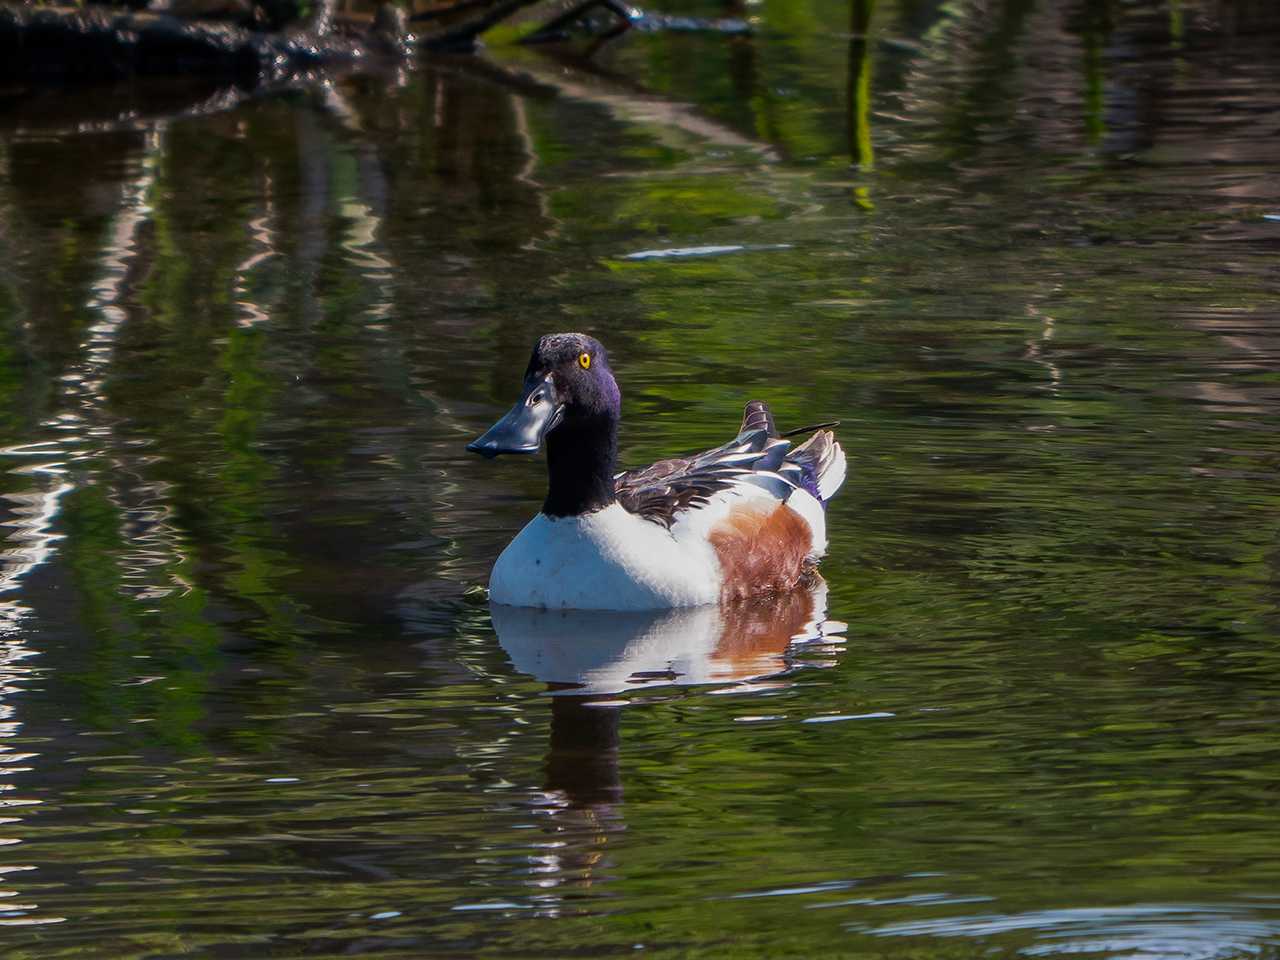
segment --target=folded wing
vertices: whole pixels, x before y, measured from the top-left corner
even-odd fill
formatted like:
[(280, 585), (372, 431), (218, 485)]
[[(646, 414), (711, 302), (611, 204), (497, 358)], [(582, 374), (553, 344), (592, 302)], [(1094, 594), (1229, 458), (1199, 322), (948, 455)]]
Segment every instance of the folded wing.
[(730, 442), (696, 455), (659, 461), (646, 468), (620, 473), (615, 478), (615, 495), (626, 510), (671, 529), (678, 522), (736, 492), (758, 499), (762, 493), (780, 504), (791, 505), (813, 525), (820, 522), (820, 507), (838, 490), (846, 474), (845, 455), (830, 430), (818, 430), (803, 443), (793, 448), (790, 441), (779, 435), (767, 405), (760, 400), (748, 403), (739, 434)]

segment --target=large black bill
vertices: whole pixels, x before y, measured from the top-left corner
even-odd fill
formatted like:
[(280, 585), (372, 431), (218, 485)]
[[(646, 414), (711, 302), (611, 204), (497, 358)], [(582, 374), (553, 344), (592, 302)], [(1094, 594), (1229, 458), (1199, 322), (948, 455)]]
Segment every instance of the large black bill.
[(466, 449), (489, 458), (505, 453), (533, 453), (537, 451), (545, 435), (559, 423), (564, 410), (556, 400), (554, 388), (549, 377), (531, 387), (511, 410), (481, 436), (467, 445)]

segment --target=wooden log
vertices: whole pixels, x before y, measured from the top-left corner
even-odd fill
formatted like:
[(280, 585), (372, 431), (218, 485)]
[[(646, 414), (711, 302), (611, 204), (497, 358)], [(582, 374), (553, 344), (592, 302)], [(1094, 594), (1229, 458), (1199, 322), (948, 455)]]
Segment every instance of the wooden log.
[(458, 19), (442, 22), (440, 30), (410, 33), (403, 13), (388, 3), (371, 20), (337, 14), (334, 0), (315, 0), (307, 22), (281, 30), (266, 30), (242, 22), (235, 0), (173, 0), (177, 9), (216, 9), (216, 18), (190, 19), (163, 12), (139, 12), (101, 6), (77, 7), (0, 4), (0, 79), (84, 80), (119, 79), (134, 75), (212, 75), (246, 83), (282, 79), (308, 70), (351, 67), (373, 59), (404, 58), (415, 48), (456, 50), (473, 48), (480, 34), (536, 0), (462, 0), (452, 7)]

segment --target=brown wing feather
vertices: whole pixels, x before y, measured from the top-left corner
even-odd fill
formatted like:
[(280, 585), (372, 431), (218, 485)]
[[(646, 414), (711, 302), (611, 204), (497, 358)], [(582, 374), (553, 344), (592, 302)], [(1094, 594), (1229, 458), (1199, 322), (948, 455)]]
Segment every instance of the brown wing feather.
[(776, 493), (780, 501), (785, 501), (791, 490), (800, 487), (816, 494), (816, 470), (829, 454), (830, 434), (817, 435), (791, 453), (789, 442), (779, 437), (771, 413), (763, 401), (752, 401), (747, 404), (739, 434), (733, 441), (696, 455), (659, 461), (647, 467), (618, 474), (615, 478), (615, 495), (624, 509), (670, 528), (682, 512), (705, 503), (715, 494), (743, 481), (764, 486)]
[(738, 468), (698, 469), (697, 459), (672, 459), (658, 462), (646, 468), (621, 474), (615, 478), (615, 495), (625, 509), (670, 528), (680, 512), (706, 502), (712, 495), (730, 486), (734, 478), (743, 472)]

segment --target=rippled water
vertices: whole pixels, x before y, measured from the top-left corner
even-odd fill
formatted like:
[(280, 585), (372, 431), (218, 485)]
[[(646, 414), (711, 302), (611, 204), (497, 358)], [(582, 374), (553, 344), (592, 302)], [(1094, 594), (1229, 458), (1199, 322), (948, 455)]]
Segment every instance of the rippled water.
[[(1269, 2), (1190, 0), (833, 3), (762, 1), (754, 36), (640, 35), (583, 58), (495, 46), (481, 56), (217, 102), (169, 88), (29, 94), (0, 119), (0, 476), (5, 542), (0, 560), (0, 942), (10, 958), (224, 956), (1102, 957), (1193, 960), (1280, 956), (1280, 271), (1280, 21)], [(498, 550), (541, 502), (541, 464), (468, 458), (462, 446), (510, 403), (535, 336), (581, 328), (606, 340), (623, 387), (626, 464), (722, 442), (750, 397), (768, 399), (784, 427), (838, 417), (852, 475), (829, 513), (834, 545), (817, 592), (736, 609), (646, 617), (491, 612), (474, 596)]]

